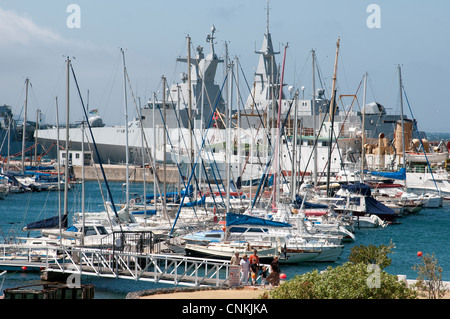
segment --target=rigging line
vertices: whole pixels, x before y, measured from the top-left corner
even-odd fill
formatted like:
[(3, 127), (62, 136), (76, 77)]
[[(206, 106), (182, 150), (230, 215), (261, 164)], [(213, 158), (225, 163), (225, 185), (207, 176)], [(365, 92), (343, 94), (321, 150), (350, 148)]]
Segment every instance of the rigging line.
[[(61, 71), (57, 79), (51, 95), (51, 97), (49, 101), (45, 110), (45, 111), (42, 112), (45, 114), (49, 114), (49, 113), (53, 114), (54, 107), (53, 105), (55, 93), (59, 85), (61, 78), (63, 75), (65, 70), (65, 66), (64, 65), (61, 67)], [(50, 108), (53, 111), (49, 111)]]
[(379, 101), (379, 100), (375, 93), (374, 86), (372, 82), (372, 80), (370, 74), (367, 75), (369, 75), (368, 77), (369, 87), (375, 100), (375, 101)]
[[(225, 187), (223, 184), (222, 179), (220, 175), (220, 171), (219, 170), (216, 162), (214, 156), (213, 157), (213, 161), (211, 161), (210, 166), (212, 169), (213, 176), (218, 186), (220, 185), (217, 180), (215, 176), (213, 164), (215, 164), (217, 169), (217, 172), (222, 183), (222, 186), (225, 191)], [(179, 125), (180, 125), (181, 121), (178, 116), (178, 111), (177, 113), (174, 107), (174, 102), (175, 101), (171, 100), (171, 104), (172, 104), (175, 115), (176, 118)], [(198, 143), (196, 134), (195, 136), (194, 134), (194, 141), (196, 144), (197, 149), (199, 149)], [(183, 134), (182, 137), (186, 150), (187, 148), (187, 144)], [(202, 160), (202, 166), (204, 170), (205, 174), (207, 174), (206, 168)], [(214, 114), (217, 111), (216, 110), (212, 110), (211, 114), (213, 115), (214, 122), (215, 121)], [(210, 160), (209, 153), (208, 151), (207, 153), (209, 161)], [(198, 183), (196, 177), (196, 175), (195, 178), (198, 187)], [(220, 95), (217, 101), (217, 102), (220, 101)], [(206, 139), (207, 135), (206, 134), (204, 139)], [(182, 177), (181, 170), (180, 172), (180, 173)], [(192, 167), (192, 162), (191, 164), (191, 169)], [(221, 195), (222, 199), (224, 198)], [(208, 143), (210, 143), (208, 139)], [(216, 108), (214, 109), (217, 109), (217, 105)], [(167, 134), (168, 136), (168, 131)], [(219, 190), (220, 192), (220, 187)]]
[[(160, 113), (163, 124), (165, 134), (167, 137), (169, 142), (170, 148), (171, 146), (172, 152), (174, 150), (173, 145), (170, 138), (166, 123), (163, 115), (160, 106), (158, 106), (158, 109)], [(180, 167), (177, 162), (176, 164), (180, 175), (182, 176), (182, 172)], [(198, 181), (196, 176), (194, 177), (197, 187), (199, 186)], [(183, 183), (186, 188), (186, 185), (184, 181), (183, 179)], [(195, 133), (194, 135), (194, 140), (196, 140)], [(166, 148), (162, 151), (166, 152)], [(192, 167), (192, 163), (190, 163), (191, 165), (191, 169)], [(166, 107), (164, 104), (163, 107)], [(179, 124), (180, 124), (179, 120), (178, 123)], [(183, 139), (184, 141), (184, 136)], [(185, 145), (186, 147), (186, 142)]]
[[(252, 204), (251, 209), (253, 209), (256, 203), (256, 202), (260, 200), (262, 194), (260, 194), (261, 188), (263, 184), (264, 186), (268, 177), (268, 171), (272, 165), (275, 156), (277, 156), (275, 150), (276, 145), (273, 145), (271, 150), (272, 150), (271, 154), (264, 170), (263, 177), (262, 175), (261, 181), (258, 185), (258, 187)], [(286, 115), (286, 116), (283, 121), (280, 130), (277, 134), (281, 135), (286, 125), (286, 124), (292, 104), (293, 101), (290, 102), (289, 110)], [(271, 178), (275, 179), (274, 175), (273, 173)]]
[[(282, 133), (282, 136), (284, 136), (286, 143), (286, 148), (288, 156), (289, 159), (292, 165), (293, 168), (296, 163), (294, 163), (294, 159), (290, 150), (288, 139), (287, 130), (285, 126)], [(292, 100), (291, 104), (287, 113), (286, 120), (287, 121), (288, 117), (290, 120), (290, 113), (292, 106), (292, 105), (294, 102), (298, 97), (298, 90), (297, 90), (293, 99)], [(297, 138), (296, 133), (298, 132), (294, 132), (293, 135), (293, 139)], [(282, 175), (284, 181), (287, 182), (286, 178), (283, 173)], [(293, 140), (292, 142), (292, 150), (293, 148)], [(292, 168), (291, 170), (291, 175), (292, 173)], [(280, 162), (280, 166), (281, 168), (281, 164)], [(287, 184), (290, 185), (290, 183)]]
[[(158, 109), (160, 113), (163, 123), (164, 131), (167, 136), (169, 143), (170, 146), (173, 152), (173, 147), (169, 134), (165, 120), (161, 110), (161, 108), (162, 107), (158, 106)], [(182, 174), (180, 166), (176, 163), (179, 173), (180, 174)], [(199, 184), (196, 175), (195, 178), (195, 182), (197, 186), (198, 188), (199, 186)], [(188, 188), (187, 188), (185, 183), (183, 179), (183, 183), (187, 192), (188, 192)], [(194, 212), (197, 216), (196, 212), (195, 207), (193, 207), (194, 211)], [(163, 152), (166, 152), (166, 150), (164, 147)], [(162, 106), (165, 107), (165, 105)], [(194, 200), (196, 200), (195, 198)]]
[[(20, 102), (23, 94), (26, 87), (26, 82), (24, 82), (24, 86), (23, 84), (21, 95), (20, 93), (19, 99), (17, 103), (18, 106)], [(23, 104), (18, 115), (17, 121), (19, 121), (21, 118), (22, 113), (24, 110), (24, 104)]]
[[(384, 101), (385, 100), (389, 99), (387, 98), (392, 95), (392, 91), (394, 88), (394, 81), (396, 81), (397, 77), (397, 72), (394, 72), (389, 88), (389, 91), (385, 93)], [(399, 98), (398, 94), (395, 94), (396, 101), (394, 105), (395, 105), (395, 110), (398, 110), (399, 104)]]
[[(138, 114), (139, 121), (141, 133), (143, 136), (144, 142), (146, 145), (146, 150), (148, 153), (149, 158), (151, 161), (153, 166), (154, 172), (155, 170), (154, 178), (157, 178), (158, 191), (161, 193), (159, 187), (159, 178), (156, 173), (156, 167), (153, 160), (152, 159), (151, 152), (150, 152), (146, 136), (145, 131), (143, 128), (143, 124), (142, 117), (140, 114), (135, 96), (134, 92), (132, 88), (131, 83), (128, 72), (129, 71), (125, 70), (126, 77), (129, 85), (130, 91), (131, 92), (137, 114)], [(145, 166), (143, 169), (145, 175)]]
[[(183, 195), (176, 217), (171, 230), (169, 234), (169, 238), (171, 236), (176, 225), (177, 220), (178, 220), (181, 209), (187, 192), (186, 191)], [(192, 170), (188, 180), (188, 186), (189, 186), (193, 175), (195, 171), (195, 167), (196, 167), (198, 161), (196, 160), (194, 164), (193, 170)], [(227, 74), (222, 85), (219, 96), (216, 102), (216, 107), (220, 98), (223, 87), (225, 84), (227, 80), (228, 74)], [(207, 132), (209, 129), (214, 116), (214, 111), (213, 114), (212, 114), (206, 130)], [(202, 146), (200, 150), (199, 155), (203, 148), (205, 139), (203, 139)]]
[[(137, 104), (135, 97), (134, 92), (132, 89), (131, 84), (127, 70), (126, 71), (126, 75), (128, 83), (130, 87), (130, 91), (131, 91), (136, 109), (136, 111), (139, 116), (139, 121), (140, 125), (141, 133), (143, 137), (145, 145), (145, 151), (147, 154), (151, 163), (153, 171), (153, 175), (156, 182), (155, 185), (156, 183), (157, 190), (153, 190), (155, 201), (155, 210), (157, 206), (155, 192), (156, 191), (161, 195), (162, 193), (160, 187), (160, 182), (159, 177), (157, 173), (157, 170), (155, 160), (152, 155), (151, 149), (148, 144), (148, 141), (146, 136), (145, 131), (143, 128), (142, 116), (140, 116), (140, 113), (138, 109)], [(145, 167), (143, 167), (144, 175), (145, 173)], [(144, 198), (145, 202), (148, 198)], [(128, 127), (125, 128), (128, 129)], [(143, 156), (145, 156), (144, 153)]]
[(340, 54), (340, 62), (339, 66), (342, 71), (343, 71), (344, 75), (345, 82), (347, 86), (347, 90), (350, 91), (349, 83), (348, 82), (348, 78), (346, 72), (345, 64), (343, 60), (342, 48), (341, 47)]
[[(102, 203), (103, 201), (105, 209), (108, 219), (109, 223), (112, 225), (111, 217), (110, 215), (110, 211), (105, 203), (106, 203), (106, 199), (104, 193), (103, 188), (100, 181), (100, 177), (98, 171), (98, 170), (94, 165), (94, 172), (95, 172), (98, 185), (100, 193), (102, 198)], [(90, 152), (93, 153), (92, 147), (92, 143), (89, 140), (89, 136), (86, 130), (84, 130), (84, 134), (86, 138), (86, 143)]]
[(315, 67), (317, 71), (317, 74), (319, 79), (320, 85), (324, 92), (324, 95), (327, 99), (326, 93), (327, 95), (327, 89), (325, 85), (324, 84), (322, 70), (321, 72), (320, 66), (318, 62), (317, 54), (316, 53), (315, 62)]
[(296, 85), (298, 83), (302, 83), (301, 78), (302, 80), (304, 72), (306, 72), (307, 65), (309, 65), (310, 55), (307, 55), (306, 61), (305, 62), (301, 70), (299, 76), (298, 74), (297, 79), (295, 76), (294, 78), (294, 85)]
[[(319, 129), (318, 134), (315, 135), (314, 143), (313, 148), (308, 158), (304, 171), (306, 172), (308, 168), (309, 164), (312, 159), (313, 155), (313, 150), (317, 147), (318, 143), (319, 137), (320, 132), (324, 126), (325, 120), (326, 120), (326, 116), (323, 116), (321, 125), (320, 125)], [(305, 174), (302, 174), (302, 178), (300, 182), (300, 185), (303, 184), (304, 180)]]
[[(213, 176), (215, 181), (219, 188), (219, 193), (220, 191), (220, 185), (216, 178), (216, 176), (214, 172), (214, 167), (211, 165), (215, 164), (217, 169), (217, 172), (219, 176), (223, 188), (225, 191), (225, 185), (224, 187), (223, 182), (216, 162), (214, 156), (213, 157), (213, 161), (211, 161), (209, 156), (210, 156), (209, 152), (207, 152), (208, 160), (210, 160), (210, 166), (212, 169)], [(179, 125), (181, 121), (180, 120), (178, 116), (178, 112), (174, 109), (174, 102), (172, 99), (172, 104), (175, 115), (176, 118)], [(206, 175), (204, 176), (207, 176), (207, 171), (203, 161), (201, 161), (202, 165), (202, 167)], [(195, 136), (194, 134), (194, 140), (196, 144), (197, 149), (199, 149), (198, 143), (196, 134)], [(187, 148), (187, 144), (183, 134), (182, 137), (185, 145), (186, 150)], [(215, 110), (212, 110), (212, 115), (215, 122), (214, 116)], [(202, 136), (202, 140), (208, 138), (206, 134), (204, 138)], [(220, 101), (220, 95), (218, 99), (217, 101)], [(209, 146), (212, 146), (211, 145), (208, 139)], [(224, 201), (222, 194), (221, 196), (222, 200)], [(213, 198), (214, 202), (216, 203), (214, 196)], [(210, 187), (210, 184), (208, 180), (208, 184)], [(180, 173), (182, 177), (181, 170), (180, 172)], [(192, 168), (192, 163), (191, 166)], [(198, 187), (198, 182), (197, 185)]]
[[(259, 111), (259, 109), (255, 102), (253, 95), (251, 95), (252, 99), (252, 102), (257, 112), (257, 114), (260, 120), (260, 122), (265, 133), (266, 137), (268, 141), (268, 148), (272, 146), (271, 139), (270, 135), (269, 134), (268, 129), (266, 129), (263, 118)], [(250, 88), (246, 77), (241, 66), (241, 68), (245, 83), (250, 93), (251, 92), (252, 92)]]
[[(105, 86), (105, 88), (98, 104), (100, 109), (100, 105), (101, 107), (106, 97), (104, 111), (100, 114), (105, 115), (107, 109), (110, 104), (109, 102), (112, 95), (114, 84), (116, 82), (117, 74), (119, 70), (120, 64), (122, 60), (122, 58), (120, 54), (119, 54), (117, 59), (116, 64), (111, 73), (110, 77)], [(110, 87), (109, 92), (109, 93), (106, 98), (107, 90), (108, 86)]]
[[(80, 100), (85, 117), (91, 136), (96, 154), (99, 159), (100, 159), (100, 155), (98, 149), (96, 145), (95, 140), (90, 123), (89, 124), (88, 116), (84, 103), (78, 83), (73, 67), (73, 66), (70, 62), (70, 66), (78, 92)], [(112, 207), (116, 217), (119, 219), (119, 218), (112, 194), (107, 179), (103, 166), (100, 162), (100, 166), (101, 170), (108, 193), (111, 204)], [(120, 223), (119, 225), (122, 230), (122, 227)], [(69, 125), (69, 123), (66, 124)]]
[(403, 85), (402, 86), (403, 92), (411, 114), (413, 125), (416, 131), (419, 138), (418, 138), (421, 144), (424, 155), (427, 162), (427, 165), (431, 175), (437, 191), (440, 193), (440, 191), (438, 187), (435, 179), (427, 156), (425, 150), (422, 140), (420, 137), (416, 122), (414, 119), (414, 115), (413, 115), (411, 107)]
[[(338, 135), (336, 136), (335, 132), (334, 134), (334, 138), (336, 141), (332, 147), (331, 151), (332, 151), (336, 148), (338, 139), (341, 135), (344, 127), (342, 123)], [(347, 120), (354, 103), (355, 99), (356, 98), (354, 98), (351, 106), (347, 112), (344, 120), (343, 122), (344, 124)], [(342, 156), (340, 148), (337, 148), (339, 156), (342, 160)], [(359, 85), (355, 95), (356, 96), (361, 86), (362, 81), (361, 83), (360, 81), (360, 85)], [(326, 165), (331, 165), (327, 161)], [(323, 177), (324, 171), (323, 169), (321, 177), (322, 175)], [(345, 171), (345, 166), (344, 168), (344, 173)]]
[[(206, 152), (208, 159), (210, 162), (211, 171), (212, 173), (217, 186), (219, 187), (219, 193), (220, 191), (219, 183), (217, 180), (214, 171), (213, 163), (216, 164), (217, 170), (218, 173), (221, 181), (223, 180), (220, 176), (220, 173), (218, 169), (217, 164), (213, 154), (213, 161), (211, 161), (209, 152)], [(171, 102), (175, 116), (179, 125), (181, 124), (181, 121), (179, 117), (178, 118), (178, 113), (175, 109), (175, 104), (173, 100)], [(207, 176), (207, 171), (204, 162), (205, 161), (201, 161), (203, 170), (205, 172), (205, 176)], [(194, 135), (194, 140), (196, 144), (197, 149), (199, 148), (198, 144), (197, 137), (198, 136)], [(181, 134), (186, 150), (187, 148), (187, 144), (183, 134)], [(210, 189), (211, 193), (212, 191), (211, 184), (210, 184), (208, 179), (208, 185)], [(214, 204), (216, 204), (216, 200), (213, 196)], [(225, 191), (225, 187), (222, 182), (222, 186)], [(213, 119), (214, 117), (214, 109), (212, 113), (213, 115)], [(208, 139), (209, 146), (212, 146), (211, 145)], [(183, 176), (181, 172), (181, 170), (178, 171), (180, 171), (180, 175)], [(222, 200), (224, 200), (222, 194), (221, 196)], [(171, 142), (172, 149), (173, 151), (173, 147)], [(205, 140), (207, 136), (205, 134)], [(169, 140), (170, 142), (170, 138), (169, 136)], [(220, 101), (220, 96), (219, 99)], [(184, 184), (184, 179), (183, 182)]]

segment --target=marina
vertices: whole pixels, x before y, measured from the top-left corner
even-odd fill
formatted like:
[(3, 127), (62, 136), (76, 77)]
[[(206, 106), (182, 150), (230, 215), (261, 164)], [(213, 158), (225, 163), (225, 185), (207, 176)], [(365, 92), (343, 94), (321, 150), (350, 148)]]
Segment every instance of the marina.
[[(449, 240), (447, 233), (441, 231), (442, 227), (450, 227), (448, 216), (450, 212), (450, 205), (445, 201), (443, 207), (437, 209), (425, 208), (418, 213), (400, 218), (398, 224), (388, 226), (384, 228), (363, 228), (355, 230), (356, 242), (345, 243), (343, 252), (335, 262), (329, 263), (314, 263), (308, 262), (292, 265), (286, 264), (282, 266), (282, 271), (287, 274), (287, 279), (293, 278), (297, 274), (301, 274), (316, 269), (323, 270), (330, 266), (335, 266), (345, 263), (352, 247), (359, 245), (388, 245), (391, 240), (395, 245), (394, 253), (388, 256), (392, 259), (392, 264), (385, 270), (390, 274), (406, 275), (408, 279), (414, 279), (418, 276), (411, 268), (420, 261), (416, 252), (434, 253), (443, 269), (443, 281), (450, 281), (449, 273), (450, 261), (445, 243)], [(4, 235), (13, 230), (19, 233), (25, 224), (43, 217), (42, 207), (47, 206), (49, 210), (57, 208), (57, 199), (49, 200), (49, 196), (56, 193), (39, 192), (35, 193), (26, 193), (9, 195), (8, 201), (3, 200), (1, 204), (5, 209), (0, 229)], [(149, 281), (137, 280), (133, 277), (118, 279), (113, 276), (102, 278), (97, 276), (83, 275), (80, 283), (91, 284), (95, 285), (95, 298), (102, 299), (118, 299), (125, 298), (128, 293), (143, 290), (167, 288), (175, 286), (169, 283), (154, 283)], [(24, 286), (41, 282), (41, 272), (27, 271), (17, 267), (9, 270), (1, 276), (2, 289)], [(96, 196), (87, 196), (87, 207), (99, 209), (102, 204)], [(122, 183), (118, 182), (112, 182), (113, 193), (118, 199), (123, 198)], [(98, 183), (90, 181), (86, 185), (88, 194), (98, 192)], [(81, 190), (79, 186), (71, 189), (71, 197), (78, 198)], [(140, 183), (131, 183), (132, 192), (137, 192), (141, 187)], [(21, 208), (20, 202), (36, 203), (28, 207), (26, 211)], [(73, 211), (80, 209), (80, 204), (74, 203)], [(36, 236), (35, 232), (30, 232), (30, 236)], [(41, 263), (38, 267), (45, 267), (45, 263)], [(28, 237), (25, 232), (23, 236)]]
[[(113, 101), (122, 105), (121, 125), (108, 125), (89, 105), (89, 94), (83, 94), (87, 72), (68, 55), (63, 64), (64, 99), (53, 98), (57, 124), (43, 123), (39, 109), (34, 123), (26, 115), (35, 89), (27, 76), (24, 82), (23, 111), (17, 120), (9, 106), (0, 107), (2, 144), (0, 182), (0, 290), (7, 299), (115, 299), (140, 290), (182, 286), (228, 288), (241, 286), (246, 275), (233, 260), (238, 253), (240, 263), (248, 256), (269, 268), (269, 277), (277, 273), (273, 261), (280, 265), (284, 280), (315, 269), (322, 270), (346, 263), (353, 246), (395, 244), (387, 273), (415, 278), (413, 267), (424, 253), (435, 254), (443, 271), (441, 280), (450, 281), (450, 255), (447, 249), (450, 206), (450, 133), (437, 134), (423, 130), (420, 118), (414, 118), (415, 93), (409, 97), (402, 64), (397, 65), (392, 87), (399, 105), (399, 112), (388, 112), (394, 105), (385, 106), (374, 96), (370, 101), (367, 92), (370, 88), (368, 72), (363, 73), (358, 85), (345, 92), (340, 84), (343, 44), (339, 35), (334, 43), (334, 64), (324, 77), (314, 49), (310, 51), (302, 75), (308, 87), (290, 84), (285, 75), (286, 68), (292, 68), (288, 59), (289, 44), (274, 46), (270, 21), (270, 6), (267, 0), (265, 29), (261, 30), (262, 44), (254, 53), (253, 74), (246, 74), (238, 56), (231, 56), (227, 42), (214, 24), (202, 34), (206, 40), (195, 48), (192, 36), (179, 32), (184, 48), (173, 61), (184, 70), (176, 81), (161, 76), (159, 85), (144, 103), (140, 101), (127, 60), (129, 52), (120, 48), (115, 73), (120, 74), (122, 101)], [(81, 109), (82, 121), (70, 117), (74, 107)], [(65, 111), (65, 124), (61, 124), (58, 111)], [(137, 117), (128, 119), (132, 103)], [(219, 54), (218, 44), (224, 40), (224, 54)], [(42, 286), (34, 292), (29, 287)]]

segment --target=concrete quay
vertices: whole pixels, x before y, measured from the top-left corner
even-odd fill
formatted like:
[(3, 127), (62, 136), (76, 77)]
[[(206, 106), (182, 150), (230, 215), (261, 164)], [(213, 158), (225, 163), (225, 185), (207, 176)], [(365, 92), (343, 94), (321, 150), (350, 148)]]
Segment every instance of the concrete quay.
[[(126, 165), (108, 164), (102, 164), (107, 180), (110, 181), (126, 181)], [(99, 180), (103, 181), (103, 178), (99, 164), (92, 164), (94, 165), (85, 166), (84, 169), (85, 180)], [(144, 182), (143, 174), (144, 168), (141, 166), (129, 165), (129, 182)], [(178, 182), (179, 174), (178, 168), (174, 165), (166, 165), (166, 183), (174, 184)], [(145, 180), (150, 183), (154, 181), (155, 175), (152, 168), (146, 167), (145, 170)], [(73, 166), (73, 171), (76, 179), (82, 179), (82, 166)], [(157, 166), (157, 175), (160, 182), (164, 182), (164, 168), (161, 166)]]

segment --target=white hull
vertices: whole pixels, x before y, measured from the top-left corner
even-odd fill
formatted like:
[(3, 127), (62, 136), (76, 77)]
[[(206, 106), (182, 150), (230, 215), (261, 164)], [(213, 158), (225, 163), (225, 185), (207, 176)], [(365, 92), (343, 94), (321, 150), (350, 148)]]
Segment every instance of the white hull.
[(305, 250), (291, 249), (287, 249), (289, 250), (280, 254), (279, 262), (283, 264), (294, 264), (313, 261), (322, 253), (320, 251), (312, 250), (309, 251)]
[(218, 259), (230, 259), (237, 251), (241, 257), (245, 254), (249, 256), (253, 253), (253, 249), (257, 249), (260, 260), (270, 261), (273, 257), (278, 255), (278, 249), (275, 247), (265, 247), (248, 245), (248, 243), (234, 242), (222, 242), (220, 243), (212, 243), (206, 246), (204, 245), (200, 245), (186, 244), (185, 246), (186, 254), (191, 256), (206, 257)]

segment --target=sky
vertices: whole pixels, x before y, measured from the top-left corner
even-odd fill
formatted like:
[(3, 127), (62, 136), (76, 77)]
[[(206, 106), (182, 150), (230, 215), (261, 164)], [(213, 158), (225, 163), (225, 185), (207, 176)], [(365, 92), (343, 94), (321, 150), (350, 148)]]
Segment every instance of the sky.
[[(165, 76), (169, 84), (179, 81), (179, 73), (188, 71), (186, 65), (176, 62), (176, 58), (187, 54), (186, 36), (190, 37), (194, 48), (200, 45), (209, 53), (209, 47), (206, 38), (212, 26), (216, 28), (216, 53), (223, 57), (226, 41), (230, 57), (238, 57), (243, 76), (251, 85), (259, 57), (254, 50), (260, 50), (267, 23), (267, 0), (230, 0), (226, 1), (204, 0), (181, 1), (177, 0), (94, 0), (0, 0), (0, 105), (11, 105), (15, 114), (22, 114), (25, 97), (25, 79), (29, 77), (31, 84), (28, 100), (28, 117), (33, 120), (38, 108), (47, 123), (56, 123), (56, 97), (58, 98), (59, 118), (63, 124), (65, 117), (65, 59), (70, 56), (85, 103), (89, 102), (89, 109), (96, 109), (107, 125), (124, 125), (123, 76), (121, 49), (125, 52), (126, 65), (137, 104), (143, 105), (153, 94), (161, 89), (161, 77)], [(315, 50), (323, 84), (327, 92), (331, 91), (336, 51), (336, 41), (340, 39), (337, 74), (337, 95), (357, 95), (358, 103), (354, 106), (358, 111), (362, 102), (362, 82), (364, 74), (368, 73), (367, 102), (375, 101), (385, 106), (389, 114), (400, 114), (398, 65), (401, 65), (402, 81), (408, 100), (403, 101), (403, 113), (418, 120), (419, 130), (430, 132), (449, 132), (450, 106), (446, 93), (449, 87), (450, 18), (450, 2), (445, 0), (422, 1), (412, 0), (318, 0), (314, 1), (292, 0), (271, 0), (269, 4), (269, 27), (275, 49), (281, 52), (277, 57), (277, 63), (281, 65), (284, 48), (287, 44), (284, 81), (287, 86), (305, 87), (305, 98), (311, 98), (311, 50)], [(70, 122), (82, 121), (82, 113), (77, 92), (71, 79)], [(128, 104), (129, 119), (135, 116), (135, 104), (131, 98)], [(221, 67), (216, 76), (216, 82), (221, 83), (223, 76)], [(351, 98), (342, 98), (341, 105), (351, 104)], [(78, 10), (73, 11), (71, 5), (77, 5)]]

